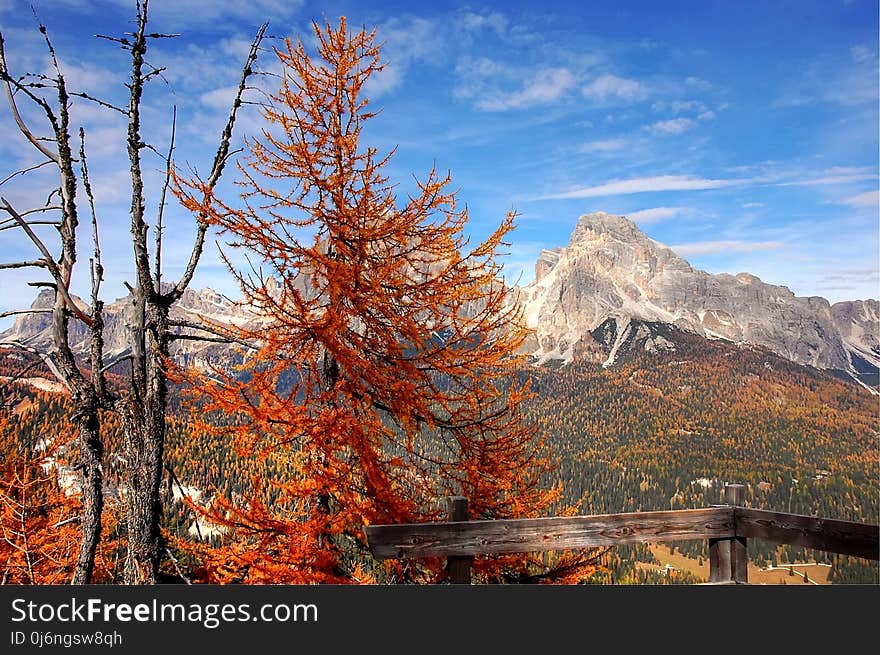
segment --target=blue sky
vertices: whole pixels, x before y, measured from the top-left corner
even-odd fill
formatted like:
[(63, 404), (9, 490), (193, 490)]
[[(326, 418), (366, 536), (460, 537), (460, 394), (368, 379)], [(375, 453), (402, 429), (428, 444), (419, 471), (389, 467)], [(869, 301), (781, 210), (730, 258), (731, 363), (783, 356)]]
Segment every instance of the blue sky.
[[(455, 187), (470, 210), (473, 237), (483, 237), (511, 207), (522, 213), (506, 259), (508, 277), (529, 281), (539, 250), (566, 244), (579, 215), (597, 210), (630, 215), (650, 237), (673, 247), (695, 266), (712, 272), (750, 272), (802, 295), (821, 295), (832, 301), (878, 296), (878, 4), (873, 0), (719, 1), (461, 2), (316, 2), (281, 0), (151, 0), (152, 30), (181, 33), (180, 38), (155, 42), (149, 60), (168, 71), (147, 90), (144, 118), (149, 140), (161, 151), (167, 146), (171, 106), (177, 104), (179, 117), (177, 162), (206, 172), (248, 44), (259, 23), (268, 18), (272, 36), (307, 37), (310, 21), (347, 15), (350, 25), (376, 27), (388, 66), (369, 86), (370, 98), (383, 111), (365, 130), (364, 141), (381, 149), (399, 148), (388, 174), (404, 189), (433, 165), (452, 172)], [(43, 0), (35, 5), (54, 42), (70, 84), (105, 99), (121, 98), (128, 63), (122, 50), (92, 34), (117, 35), (130, 28), (130, 0)], [(79, 100), (73, 116), (86, 127), (108, 273), (104, 291), (108, 299), (124, 295), (122, 279), (131, 279), (123, 118)], [(26, 1), (0, 0), (0, 20), (10, 64), (14, 72), (46, 71), (46, 57)], [(5, 102), (0, 108), (0, 178), (38, 160), (18, 135)], [(27, 306), (33, 296), (33, 270), (0, 272), (0, 312)], [(169, 213), (172, 240), (165, 247), (167, 277), (180, 273), (188, 250), (191, 221), (180, 209)], [(2, 184), (0, 193), (21, 208), (44, 199), (52, 179), (39, 172)], [(238, 296), (211, 244), (194, 283)], [(9, 231), (0, 233), (0, 262), (33, 257), (32, 246)], [(148, 159), (149, 208), (154, 211), (161, 161)], [(240, 122), (238, 136), (261, 129), (259, 113), (251, 106)], [(268, 51), (260, 59), (263, 68), (277, 70), (277, 63)], [(87, 268), (82, 266), (75, 289), (83, 294)], [(28, 108), (25, 118), (38, 130), (40, 117)]]

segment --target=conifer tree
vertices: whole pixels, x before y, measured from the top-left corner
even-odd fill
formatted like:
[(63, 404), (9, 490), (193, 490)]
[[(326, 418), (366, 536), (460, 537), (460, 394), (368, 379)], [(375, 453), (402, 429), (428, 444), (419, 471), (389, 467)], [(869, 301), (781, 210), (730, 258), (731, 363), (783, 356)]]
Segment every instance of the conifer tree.
[[(242, 167), (241, 204), (221, 200), (197, 179), (178, 180), (177, 195), (190, 210), (203, 215), (255, 262), (251, 271), (229, 266), (260, 318), (258, 327), (237, 329), (230, 334), (236, 342), (255, 344), (242, 370), (187, 374), (212, 409), (240, 418), (232, 429), (243, 446), (283, 455), (292, 474), (289, 482), (256, 481), (272, 493), (253, 492), (247, 499), (216, 499), (210, 519), (226, 528), (229, 548), (213, 565), (218, 580), (231, 565), (238, 579), (261, 582), (338, 582), (371, 579), (362, 525), (441, 519), (444, 495), (466, 495), (472, 520), (541, 514), (558, 494), (541, 482), (549, 468), (540, 434), (522, 418), (520, 407), (530, 391), (518, 376), (524, 361), (516, 354), (527, 334), (519, 305), (511, 302), (496, 256), (515, 219), (511, 212), (481, 244), (470, 248), (465, 232), (469, 214), (449, 188), (451, 180), (432, 169), (404, 199), (385, 171), (392, 158), (361, 142), (363, 126), (376, 115), (364, 94), (365, 82), (383, 67), (373, 31), (350, 32), (343, 17), (337, 26), (313, 24), (317, 52), (311, 55), (300, 41), (276, 52), (285, 70), (281, 86), (264, 111), (267, 124), (262, 137), (249, 142), (249, 160)], [(521, 574), (525, 559), (520, 556), (477, 562), (475, 570), (489, 579)], [(438, 562), (423, 569), (393, 563), (380, 579), (403, 580), (443, 575)]]

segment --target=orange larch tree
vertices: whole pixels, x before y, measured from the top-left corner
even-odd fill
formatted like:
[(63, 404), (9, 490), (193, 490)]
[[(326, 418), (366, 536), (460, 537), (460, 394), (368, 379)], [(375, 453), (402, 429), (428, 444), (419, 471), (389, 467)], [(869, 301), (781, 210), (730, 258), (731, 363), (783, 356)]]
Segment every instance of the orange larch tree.
[[(41, 438), (35, 443), (24, 443), (14, 436), (6, 408), (0, 408), (0, 584), (63, 584), (69, 582), (78, 561), (83, 504), (82, 490), (61, 484), (61, 478), (66, 465), (64, 452), (69, 449), (74, 432), (71, 426), (59, 426), (59, 435)], [(119, 550), (118, 540), (115, 536), (117, 525), (115, 513), (111, 508), (103, 524), (104, 536), (98, 547), (92, 581), (103, 582), (112, 580), (112, 558)], [(68, 483), (77, 477), (68, 468)]]
[[(374, 116), (363, 93), (366, 80), (382, 68), (374, 32), (349, 33), (344, 17), (337, 26), (313, 24), (317, 53), (311, 57), (301, 41), (276, 51), (284, 69), (282, 85), (263, 111), (268, 124), (261, 137), (250, 141), (248, 164), (240, 166), (243, 191), (239, 205), (222, 201), (197, 179), (177, 180), (177, 195), (187, 208), (202, 215), (261, 265), (242, 271), (226, 261), (258, 315), (257, 327), (234, 330), (235, 341), (256, 344), (241, 370), (187, 374), (210, 409), (239, 417), (235, 429), (241, 445), (284, 454), (290, 474), (287, 480), (257, 481), (268, 493), (255, 490), (247, 500), (217, 499), (210, 518), (238, 539), (212, 560), (214, 579), (260, 582), (330, 582), (443, 578), (439, 561), (421, 567), (390, 565), (385, 571), (369, 567), (362, 525), (440, 519), (444, 495), (467, 496), (472, 520), (536, 515), (547, 509), (559, 491), (547, 488), (543, 438), (522, 417), (519, 407), (530, 391), (519, 374), (524, 363), (517, 353), (527, 334), (519, 304), (512, 302), (495, 256), (516, 216), (511, 212), (485, 241), (472, 248), (464, 232), (469, 215), (449, 189), (450, 178), (432, 170), (403, 201), (384, 171), (391, 158), (361, 144), (362, 126)], [(512, 557), (478, 561), (476, 569), (487, 579), (501, 579), (523, 569), (525, 559)]]

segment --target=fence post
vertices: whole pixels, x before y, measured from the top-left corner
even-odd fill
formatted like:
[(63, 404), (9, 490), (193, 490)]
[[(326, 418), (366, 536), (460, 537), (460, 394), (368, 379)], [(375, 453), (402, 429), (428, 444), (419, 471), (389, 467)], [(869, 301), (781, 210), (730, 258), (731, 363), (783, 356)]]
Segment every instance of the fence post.
[[(747, 563), (747, 539), (742, 536), (735, 536), (731, 538), (709, 538), (710, 582), (748, 583)], [(724, 490), (724, 503), (732, 507), (743, 506), (745, 501), (745, 486), (740, 484), (726, 484)]]
[[(470, 584), (471, 580), (471, 563), (474, 558), (467, 556), (447, 557), (447, 569), (450, 583), (455, 584)], [(447, 520), (451, 522), (464, 521), (468, 521), (468, 502), (467, 498), (460, 496), (452, 496), (446, 498), (447, 504)]]

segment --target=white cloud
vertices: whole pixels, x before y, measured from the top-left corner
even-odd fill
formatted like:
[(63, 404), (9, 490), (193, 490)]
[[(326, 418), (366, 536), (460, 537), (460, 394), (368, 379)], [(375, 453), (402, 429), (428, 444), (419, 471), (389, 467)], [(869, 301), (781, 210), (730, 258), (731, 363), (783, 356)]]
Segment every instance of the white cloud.
[(205, 93), (200, 96), (200, 100), (203, 105), (211, 109), (222, 111), (227, 111), (231, 106), (238, 88), (238, 85), (221, 87)]
[[(59, 60), (59, 67), (64, 77), (68, 92), (85, 92), (93, 95), (98, 91), (106, 89), (114, 83), (120, 76), (108, 69), (100, 68), (95, 65), (81, 65), (65, 60)], [(43, 72), (49, 77), (55, 77), (54, 69), (48, 62)]]
[(646, 90), (640, 82), (607, 74), (597, 78), (583, 88), (582, 93), (584, 97), (601, 101), (615, 100), (634, 101), (643, 98), (646, 94)]
[(780, 248), (784, 246), (783, 242), (774, 241), (752, 242), (737, 240), (725, 240), (721, 241), (710, 241), (696, 242), (674, 245), (669, 247), (681, 256), (703, 255), (710, 254), (736, 252), (749, 252), (771, 250)]
[(840, 184), (844, 184), (877, 179), (877, 173), (866, 167), (835, 167), (824, 170), (820, 173), (820, 177), (809, 178), (780, 183), (779, 186), (810, 186)]
[(539, 71), (517, 91), (507, 93), (497, 92), (485, 95), (477, 101), (477, 108), (489, 111), (503, 111), (513, 109), (520, 109), (554, 102), (562, 97), (574, 86), (576, 81), (574, 75), (566, 68), (547, 68)]
[(880, 191), (868, 191), (843, 199), (836, 204), (844, 204), (856, 207), (868, 207), (880, 204)]
[(602, 153), (622, 150), (626, 145), (626, 140), (618, 138), (616, 139), (611, 139), (597, 140), (585, 143), (579, 148), (580, 151), (586, 153)]
[(708, 90), (714, 87), (710, 82), (694, 76), (690, 76), (685, 79), (685, 84), (693, 88), (704, 90)]
[(393, 18), (380, 26), (377, 33), (377, 40), (384, 43), (382, 52), (384, 58), (394, 63), (410, 62), (417, 60), (427, 60), (444, 47), (444, 39), (439, 25), (434, 21), (422, 18)]
[(539, 199), (568, 199), (631, 194), (649, 192), (695, 190), (715, 189), (751, 183), (753, 179), (715, 179), (697, 178), (689, 176), (666, 175), (625, 180), (614, 180), (598, 186), (576, 188), (565, 192), (546, 195)]
[(651, 107), (654, 112), (668, 112), (677, 115), (687, 112), (705, 112), (709, 108), (702, 102), (693, 100), (677, 101), (664, 101), (660, 100), (653, 103)]
[(674, 135), (683, 133), (695, 125), (694, 121), (688, 118), (675, 118), (656, 122), (646, 127), (647, 130), (655, 134), (662, 135)]
[(763, 203), (757, 202), (747, 202), (742, 204), (742, 208), (749, 209), (755, 208), (759, 208), (764, 206)]
[(460, 22), (461, 26), (465, 31), (474, 32), (484, 29), (490, 29), (495, 31), (501, 37), (506, 31), (508, 23), (507, 17), (500, 12), (480, 13), (466, 12), (462, 16)]
[(433, 21), (421, 18), (410, 18), (406, 19), (394, 18), (380, 26), (377, 33), (377, 41), (384, 43), (382, 50), (382, 62), (386, 65), (383, 70), (371, 76), (365, 86), (365, 93), (372, 100), (392, 91), (401, 85), (410, 66), (417, 61), (429, 61), (445, 48), (442, 36), (443, 30)]
[(680, 215), (685, 209), (681, 207), (658, 207), (654, 208), (650, 208), (628, 213), (625, 215), (632, 221), (642, 224), (662, 221)]

